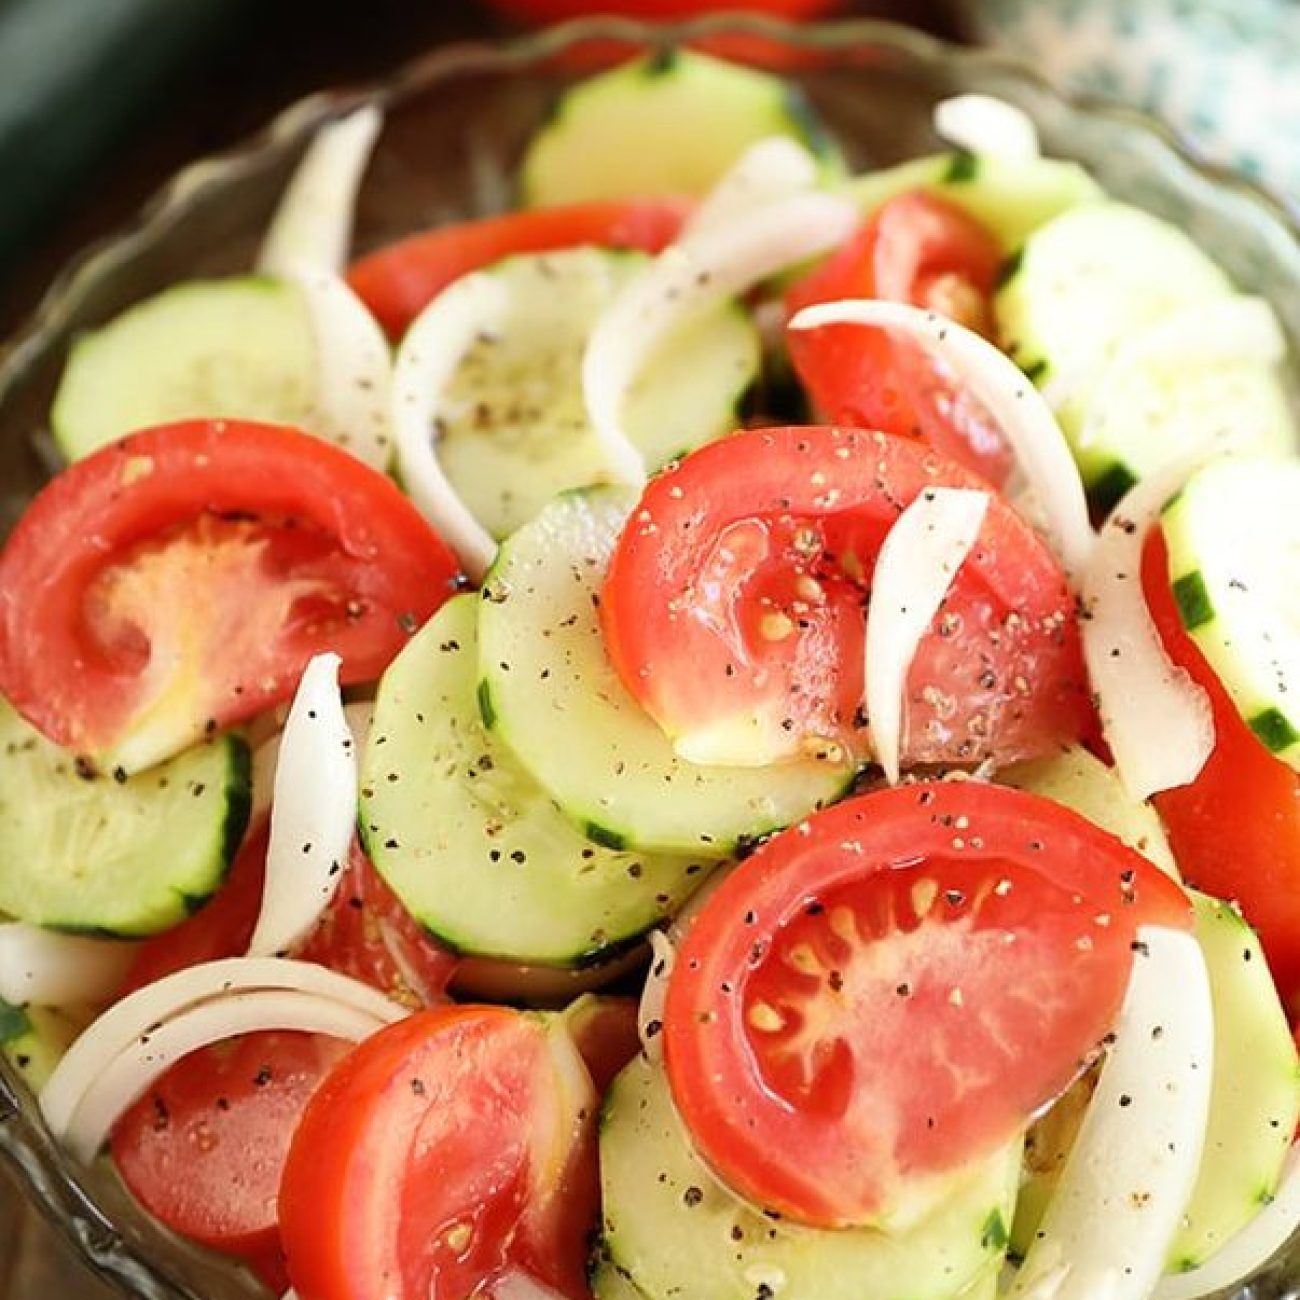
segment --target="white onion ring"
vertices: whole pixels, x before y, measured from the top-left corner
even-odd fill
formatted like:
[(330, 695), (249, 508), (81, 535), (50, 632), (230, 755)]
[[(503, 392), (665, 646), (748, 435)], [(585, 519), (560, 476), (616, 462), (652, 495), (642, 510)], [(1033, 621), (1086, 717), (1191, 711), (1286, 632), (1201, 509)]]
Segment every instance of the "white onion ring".
[(871, 598), (864, 650), (864, 699), (876, 756), (890, 785), (898, 783), (907, 676), (918, 648), (979, 535), (990, 499), (986, 492), (940, 487), (923, 490), (894, 522), (881, 547), (871, 582)]
[(261, 907), (248, 950), (248, 956), (277, 956), (289, 952), (310, 933), (335, 893), (348, 859), (357, 816), (358, 767), (355, 742), (344, 714), (338, 683), (339, 655), (328, 653), (314, 656), (301, 677), (282, 737), (275, 776), (269, 839)]
[(341, 119), (319, 128), (289, 181), (266, 234), (256, 263), (259, 272), (283, 276), (302, 263), (339, 274), (347, 264), (357, 192), (383, 120), (380, 108), (369, 104)]
[(47, 1124), (54, 1133), (66, 1131), (85, 1091), (105, 1068), (138, 1037), (194, 1005), (237, 992), (270, 989), (304, 991), (353, 1008), (388, 1023), (402, 1018), (409, 1012), (365, 984), (312, 963), (278, 958), (228, 958), (187, 968), (140, 988), (108, 1009), (79, 1036), (57, 1066), (40, 1095), (40, 1108)]
[(1300, 1143), (1292, 1147), (1284, 1164), (1276, 1191), (1272, 1199), (1258, 1210), (1254, 1217), (1197, 1268), (1182, 1273), (1166, 1275), (1155, 1289), (1153, 1300), (1197, 1300), (1235, 1285), (1262, 1268), (1294, 1235), (1300, 1224)]
[(383, 470), (390, 460), (389, 407), (392, 379), (392, 365), (388, 344), (381, 327), (347, 282), (334, 272), (302, 263), (286, 268), (282, 274), (297, 287), (309, 317), (316, 350), (315, 387), (312, 412), (304, 422), (311, 432), (342, 447), (373, 468)]
[(676, 947), (663, 931), (655, 930), (650, 933), (651, 960), (637, 1013), (638, 1032), (644, 1054), (653, 1064), (662, 1061), (664, 1012), (669, 983), (676, 961)]
[(704, 198), (685, 223), (678, 242), (732, 227), (737, 222), (746, 220), (759, 207), (814, 188), (818, 178), (818, 164), (810, 152), (787, 135), (764, 138), (750, 146)]
[(622, 411), (631, 388), (659, 342), (687, 319), (744, 291), (773, 273), (831, 249), (847, 238), (858, 222), (857, 210), (848, 200), (819, 193), (804, 193), (771, 202), (721, 228), (711, 226), (665, 249), (643, 272), (633, 279), (601, 315), (587, 343), (582, 369), (583, 392), (590, 421), (617, 480), (639, 487), (645, 480), (645, 467), (622, 427)]
[(480, 582), (496, 553), (497, 543), (478, 521), (442, 471), (436, 452), (438, 421), (449, 383), (465, 356), (478, 340), (496, 335), (502, 330), (509, 305), (508, 291), (500, 277), (474, 272), (449, 285), (424, 308), (402, 340), (395, 364), (390, 418), (399, 466), (407, 492), (426, 519), (437, 529), (458, 555), (470, 579)]
[(1050, 538), (1067, 570), (1076, 578), (1087, 564), (1095, 539), (1090, 524), (1082, 480), (1061, 428), (1041, 395), (1007, 356), (978, 334), (938, 314), (906, 304), (873, 300), (847, 300), (806, 307), (789, 322), (790, 329), (805, 330), (831, 325), (854, 324), (900, 332), (925, 345), (950, 363), (956, 376), (985, 407), (1001, 429), (1045, 514)]
[(139, 944), (132, 942), (60, 933), (22, 922), (0, 922), (0, 999), (16, 1006), (31, 1004), (54, 1007), (105, 1002), (117, 994)]
[(93, 1159), (124, 1112), (146, 1093), (151, 1084), (181, 1058), (204, 1047), (246, 1033), (281, 1030), (323, 1034), (357, 1043), (385, 1026), (386, 1020), (337, 1000), (310, 993), (286, 990), (260, 990), (217, 997), (180, 1012), (156, 1029), (141, 1034), (90, 1080), (65, 1130), (53, 1130), (77, 1159), (87, 1162)]
[(1214, 725), (1209, 697), (1187, 672), (1169, 658), (1151, 616), (1141, 584), (1141, 558), (1146, 537), (1166, 502), (1213, 452), (1208, 446), (1142, 480), (1129, 491), (1108, 517), (1082, 584), (1087, 615), (1082, 624), (1083, 647), (1091, 681), (1097, 693), (1105, 736), (1126, 789), (1136, 799), (1189, 783), (1200, 773), (1214, 745)]
[(1035, 1239), (1009, 1292), (1008, 1300), (1146, 1300), (1160, 1276), (1198, 1177), (1209, 1107), (1213, 1053), (1213, 1013), (1205, 961), (1193, 934), (1160, 927), (1140, 928), (1132, 972), (1109, 1057)]
[(1012, 103), (994, 96), (976, 93), (969, 93), (947, 98), (936, 104), (931, 117), (935, 133), (948, 143), (970, 154), (1013, 162), (1029, 162), (1041, 156), (1037, 129), (1029, 115)]

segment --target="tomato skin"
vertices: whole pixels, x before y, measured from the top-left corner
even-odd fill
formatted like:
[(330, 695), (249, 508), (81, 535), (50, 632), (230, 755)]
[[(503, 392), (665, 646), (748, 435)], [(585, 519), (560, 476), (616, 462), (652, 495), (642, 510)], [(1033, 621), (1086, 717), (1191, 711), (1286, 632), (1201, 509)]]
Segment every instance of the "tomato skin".
[(641, 1050), (638, 1023), (638, 1000), (628, 997), (588, 994), (576, 1000), (563, 1013), (565, 1025), (587, 1068), (597, 1092), (603, 1095), (614, 1078)]
[(328, 648), (341, 655), (344, 683), (373, 680), (459, 583), (454, 555), (391, 481), (338, 448), (291, 428), (240, 421), (183, 421), (134, 434), (70, 466), (45, 487), (19, 521), (0, 556), (0, 691), (43, 733), (69, 750), (120, 762), (117, 751), (134, 744), (130, 767), (148, 766), (211, 732), (254, 716), (289, 697), (311, 655)]
[[(541, 1018), (501, 1008), (450, 1005), (421, 1012), (370, 1037), (338, 1065), (313, 1098), (294, 1137), (281, 1186), (281, 1223), (291, 1278), (301, 1294), (322, 1300), (465, 1300), (508, 1268), (521, 1268), (573, 1300), (588, 1297), (584, 1271), (585, 1237), (594, 1219), (597, 1198), (590, 1086), (575, 1056), (587, 1099), (576, 1113), (568, 1107), (554, 1048), (573, 1051), (564, 1033), (552, 1038)], [(567, 1131), (548, 1131), (557, 1117), (574, 1126)]]
[(657, 253), (675, 238), (691, 206), (688, 200), (652, 199), (587, 203), (511, 213), (435, 228), (400, 240), (360, 259), (350, 268), (347, 279), (392, 339), (398, 339), (427, 304), (451, 282), (464, 275), (511, 255), (552, 251), (587, 244)]
[[(612, 558), (602, 596), (601, 615), (607, 651), (625, 686), (669, 735), (679, 739), (755, 717), (768, 761), (801, 753), (811, 739), (831, 738), (856, 753), (866, 749), (862, 717), (863, 599), (880, 546), (898, 514), (925, 488), (940, 485), (988, 491), (986, 482), (909, 438), (852, 429), (814, 427), (752, 430), (703, 447), (652, 481), (633, 510)], [(1042, 541), (1000, 498), (992, 496), (977, 545), (953, 582), (943, 614), (919, 648), (909, 676), (904, 758), (909, 762), (976, 762), (991, 756), (1005, 762), (1043, 752), (1090, 731), (1092, 710), (1079, 640), (1075, 604), (1063, 572)], [(771, 618), (784, 619), (772, 636)]]
[(938, 782), (898, 787), (845, 801), (771, 840), (727, 877), (699, 912), (678, 953), (665, 1007), (663, 1048), (675, 1102), (701, 1154), (740, 1195), (779, 1213), (823, 1227), (891, 1220), (925, 1177), (957, 1169), (1006, 1142), (1070, 1083), (1111, 1028), (1125, 991), (1138, 925), (1191, 926), (1191, 904), (1176, 883), (1119, 841), (1056, 803), (1012, 789), (975, 782)]
[[(940, 363), (914, 342), (891, 339), (887, 331), (857, 326), (833, 326), (789, 334), (788, 342), (795, 366), (816, 407), (831, 421), (921, 438), (940, 451), (1001, 487), (1014, 464), (1011, 451), (988, 413), (940, 368)], [(939, 311), (982, 333), (990, 332), (990, 302), (1002, 261), (1001, 249), (992, 235), (968, 213), (942, 199), (918, 190), (887, 201), (852, 239), (787, 293), (790, 314), (806, 306), (848, 298), (874, 298), (903, 302)]]
[(1178, 865), (1189, 883), (1217, 897), (1237, 902), (1248, 922), (1256, 929), (1279, 991), (1293, 1018), (1300, 1016), (1300, 774), (1269, 752), (1250, 730), (1215, 673), (1183, 627), (1172, 593), (1163, 538), (1154, 531), (1143, 550), (1143, 591), (1167, 652), (1209, 694), (1215, 730), (1215, 745), (1201, 773), (1190, 784), (1156, 794), (1153, 801), (1163, 821)]
[[(734, 11), (738, 5), (707, 0), (603, 0), (597, 8), (601, 14), (656, 21), (674, 21), (709, 13)], [(532, 24), (550, 24), (590, 16), (594, 10), (590, 0), (489, 0), (493, 7), (508, 17)], [(806, 19), (828, 14), (841, 7), (841, 0), (746, 0), (745, 11), (789, 19)]]
[(167, 1226), (199, 1242), (230, 1254), (270, 1262), (279, 1244), (277, 1201), (280, 1176), (293, 1132), (313, 1092), (350, 1045), (324, 1036), (276, 1031), (251, 1034), (192, 1053), (174, 1064), (118, 1122), (111, 1137), (111, 1152), (118, 1170), (135, 1199)]

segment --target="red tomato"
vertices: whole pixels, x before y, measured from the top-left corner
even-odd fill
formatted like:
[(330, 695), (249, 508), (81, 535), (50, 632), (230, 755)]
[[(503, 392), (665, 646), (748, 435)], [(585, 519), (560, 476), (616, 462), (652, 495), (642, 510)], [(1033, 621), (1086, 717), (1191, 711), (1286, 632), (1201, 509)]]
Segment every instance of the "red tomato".
[(491, 5), (506, 16), (528, 23), (548, 24), (599, 14), (658, 21), (679, 20), (714, 12), (734, 12), (738, 10), (790, 19), (807, 19), (830, 13), (842, 6), (840, 0), (734, 0), (728, 3), (706, 0), (603, 0), (595, 6), (588, 0), (489, 0)]
[(1148, 542), (1143, 555), (1143, 590), (1167, 651), (1210, 694), (1216, 742), (1204, 769), (1192, 783), (1156, 795), (1154, 801), (1166, 827), (1178, 865), (1189, 883), (1218, 897), (1237, 901), (1247, 921), (1257, 930), (1276, 983), (1294, 1018), (1300, 1013), (1300, 774), (1269, 752), (1249, 728), (1203, 655), (1183, 628), (1171, 590), (1163, 539), (1157, 533)]
[(577, 999), (563, 1012), (565, 1026), (587, 1067), (597, 1092), (603, 1095), (614, 1078), (639, 1052), (641, 1047), (638, 1026), (638, 1002), (634, 998), (588, 994)]
[(1071, 811), (1040, 797), (978, 782), (941, 782), (895, 788), (849, 800), (776, 837), (733, 871), (699, 912), (679, 951), (665, 1008), (664, 1053), (675, 1102), (702, 1156), (745, 1198), (799, 1220), (825, 1226), (869, 1223), (922, 1211), (925, 1193), (942, 1195), (943, 1176), (1009, 1141), (1078, 1075), (1112, 1026), (1127, 985), (1136, 928), (1147, 923), (1189, 928), (1190, 904), (1178, 886), (1138, 854)]
[(238, 421), (181, 422), (136, 433), (71, 466), (44, 488), (18, 523), (0, 558), (0, 691), (39, 729), (68, 749), (136, 770), (170, 755), (217, 729), (251, 717), (290, 696), (309, 657), (326, 648), (341, 654), (344, 682), (373, 680), (458, 584), (457, 562), (447, 547), (390, 480), (334, 446), (293, 429)]
[(299, 1293), (314, 1300), (467, 1300), (510, 1268), (525, 1271), (572, 1300), (586, 1298), (585, 1239), (594, 1221), (597, 1199), (594, 1141), (594, 1097), (584, 1068), (567, 1035), (538, 1015), (491, 1007), (445, 1006), (417, 1014), (369, 1038), (339, 1064), (313, 1098), (293, 1139), (280, 1193), (281, 1224), (291, 1277)]
[(118, 1122), (111, 1138), (111, 1154), (127, 1187), (145, 1208), (169, 1227), (207, 1245), (241, 1256), (272, 1260), (278, 1244), (277, 1201), (279, 1182), (293, 1132), (311, 1095), (350, 1045), (324, 1036), (269, 1031), (247, 1035), (194, 1052), (174, 1064)]
[[(887, 332), (858, 326), (835, 326), (789, 335), (789, 345), (796, 368), (818, 410), (830, 421), (920, 437), (945, 454), (1001, 485), (1012, 467), (1012, 456), (1000, 430), (982, 406), (957, 383), (930, 351), (910, 341), (891, 339)], [(982, 333), (990, 332), (990, 301), (1003, 258), (993, 235), (960, 208), (921, 191), (889, 200), (841, 250), (791, 289), (787, 301), (791, 313), (805, 306), (847, 298), (879, 298), (934, 309)]]
[(360, 259), (349, 271), (349, 282), (391, 337), (398, 338), (426, 305), (454, 279), (511, 255), (544, 252), (587, 244), (657, 252), (674, 239), (690, 206), (686, 200), (646, 200), (597, 202), (511, 213), (437, 228), (401, 240)]
[[(600, 607), (608, 652), (627, 689), (678, 743), (713, 732), (744, 736), (756, 758), (785, 757), (830, 739), (862, 752), (865, 738), (859, 707), (863, 692), (864, 595), (883, 539), (897, 516), (924, 488), (939, 485), (986, 488), (982, 480), (910, 439), (852, 429), (790, 428), (744, 432), (702, 448), (649, 484), (615, 550)], [(1074, 597), (1047, 546), (1000, 498), (992, 498), (978, 543), (956, 577), (941, 614), (918, 650), (909, 677), (904, 757), (909, 762), (1007, 761), (1043, 752), (1088, 730), (1091, 708), (1079, 642)]]

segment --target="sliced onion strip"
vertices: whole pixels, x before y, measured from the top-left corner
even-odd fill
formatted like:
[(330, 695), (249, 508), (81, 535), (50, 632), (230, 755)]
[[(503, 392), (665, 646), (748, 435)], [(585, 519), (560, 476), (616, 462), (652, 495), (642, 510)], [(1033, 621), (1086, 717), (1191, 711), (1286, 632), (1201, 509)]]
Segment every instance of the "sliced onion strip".
[(65, 934), (17, 921), (0, 923), (0, 999), (16, 1006), (31, 1004), (56, 1007), (81, 1004), (93, 1004), (109, 1000), (118, 992), (138, 945), (130, 942)]
[(1082, 589), (1088, 616), (1082, 623), (1083, 648), (1092, 684), (1097, 693), (1104, 733), (1127, 791), (1137, 799), (1191, 782), (1200, 773), (1214, 745), (1214, 723), (1208, 694), (1166, 652), (1148, 607), (1141, 583), (1142, 555), (1146, 537), (1164, 505), (1213, 451), (1208, 446), (1142, 480), (1120, 501), (1104, 524), (1092, 560), (1083, 577)]
[(285, 955), (308, 935), (334, 895), (347, 860), (356, 822), (358, 778), (356, 744), (345, 717), (338, 683), (339, 655), (328, 653), (314, 656), (301, 677), (282, 737), (275, 776), (268, 849), (261, 907), (247, 953), (250, 957)]
[(1193, 934), (1160, 927), (1143, 927), (1138, 934), (1132, 973), (1108, 1060), (1035, 1239), (1009, 1292), (1010, 1300), (1146, 1300), (1161, 1274), (1198, 1176), (1209, 1107), (1213, 1049), (1213, 1015), (1206, 964)]
[(669, 983), (676, 961), (676, 947), (663, 931), (655, 930), (650, 933), (651, 960), (638, 1008), (638, 1032), (644, 1054), (653, 1064), (662, 1061), (662, 1032), (665, 1006)]
[(1263, 1267), (1300, 1230), (1300, 1143), (1291, 1148), (1284, 1165), (1277, 1188), (1271, 1200), (1260, 1208), (1252, 1219), (1196, 1269), (1164, 1277), (1154, 1292), (1154, 1300), (1198, 1300), (1236, 1285)]
[(509, 305), (508, 292), (501, 278), (474, 272), (449, 285), (419, 315), (401, 342), (395, 364), (391, 409), (391, 425), (400, 469), (407, 492), (428, 521), (434, 525), (457, 553), (470, 579), (480, 582), (496, 553), (496, 542), (475, 517), (444, 474), (435, 451), (440, 418), (452, 376), (475, 343), (501, 332)]
[(747, 150), (701, 202), (687, 221), (681, 233), (681, 239), (689, 239), (717, 231), (723, 231), (746, 219), (759, 207), (813, 188), (818, 178), (818, 162), (808, 150), (789, 137), (775, 136), (758, 141)]
[(1032, 161), (1041, 155), (1037, 129), (1031, 118), (1020, 107), (997, 97), (976, 92), (945, 98), (934, 107), (932, 118), (935, 133), (948, 143), (972, 155), (1014, 162)]
[(305, 422), (309, 431), (342, 447), (373, 468), (383, 470), (390, 460), (389, 407), (393, 368), (386, 338), (374, 317), (344, 279), (333, 272), (303, 263), (288, 267), (282, 274), (296, 285), (309, 317), (316, 350), (316, 386), (311, 414)]
[(1084, 570), (1094, 543), (1082, 480), (1059, 424), (1041, 395), (1008, 357), (980, 335), (936, 313), (902, 303), (871, 300), (848, 300), (806, 307), (791, 320), (789, 329), (806, 330), (831, 325), (855, 324), (900, 332), (914, 339), (949, 361), (958, 379), (984, 405), (1003, 432), (1029, 484), (1043, 508), (1049, 535), (1065, 567), (1075, 577)]
[(302, 264), (339, 274), (347, 264), (356, 200), (363, 174), (382, 124), (382, 113), (375, 105), (368, 105), (320, 129), (308, 147), (289, 182), (268, 229), (256, 264), (259, 272), (285, 276)]
[(54, 1133), (66, 1132), (84, 1093), (119, 1054), (129, 1049), (134, 1040), (196, 1004), (238, 992), (262, 990), (294, 990), (342, 1004), (387, 1023), (403, 1018), (409, 1012), (369, 986), (316, 964), (285, 959), (244, 957), (208, 962), (179, 971), (139, 989), (113, 1005), (77, 1038), (51, 1075), (40, 1096), (41, 1112)]
[(891, 785), (899, 780), (907, 675), (921, 641), (939, 611), (957, 573), (978, 538), (989, 504), (987, 492), (938, 487), (922, 491), (894, 522), (880, 550), (871, 583), (871, 601), (865, 641), (864, 698), (877, 760)]
[(622, 424), (623, 406), (639, 375), (660, 341), (689, 318), (746, 290), (769, 275), (824, 252), (844, 241), (858, 223), (857, 209), (845, 199), (819, 193), (805, 193), (765, 204), (745, 218), (718, 228), (711, 223), (691, 237), (669, 246), (644, 272), (632, 280), (599, 319), (587, 343), (582, 366), (583, 391), (590, 422), (604, 450), (606, 461), (618, 480), (640, 487), (646, 472), (639, 453), (628, 438)]
[(122, 1114), (133, 1105), (166, 1070), (189, 1053), (242, 1034), (272, 1030), (318, 1033), (356, 1043), (385, 1026), (386, 1021), (370, 1013), (319, 994), (282, 990), (261, 990), (221, 996), (187, 1009), (155, 1029), (142, 1033), (89, 1083), (65, 1131), (56, 1133), (76, 1158), (87, 1162), (94, 1158)]

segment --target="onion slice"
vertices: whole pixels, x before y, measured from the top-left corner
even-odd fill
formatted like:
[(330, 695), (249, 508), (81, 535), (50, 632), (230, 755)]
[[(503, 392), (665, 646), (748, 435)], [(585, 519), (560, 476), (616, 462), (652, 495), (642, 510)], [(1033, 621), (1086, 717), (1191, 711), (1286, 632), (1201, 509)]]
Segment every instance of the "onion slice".
[(473, 272), (450, 285), (421, 312), (402, 340), (395, 364), (391, 408), (391, 422), (399, 466), (407, 492), (428, 521), (435, 526), (458, 555), (470, 579), (481, 582), (497, 550), (496, 542), (477, 520), (442, 471), (436, 452), (440, 415), (453, 374), (476, 341), (500, 334), (509, 304), (507, 288), (498, 277)]
[(1200, 773), (1214, 745), (1212, 706), (1206, 693), (1166, 652), (1150, 613), (1140, 580), (1144, 541), (1164, 505), (1213, 451), (1213, 443), (1143, 479), (1125, 495), (1106, 520), (1082, 586), (1087, 615), (1082, 624), (1083, 647), (1090, 678), (1097, 694), (1104, 733), (1127, 791), (1136, 799), (1189, 783)]
[(1132, 973), (1108, 1060), (1035, 1240), (1009, 1292), (1009, 1300), (1145, 1300), (1159, 1278), (1197, 1179), (1208, 1116), (1213, 1054), (1213, 1012), (1203, 952), (1191, 933), (1145, 926), (1138, 931)]
[(932, 117), (934, 132), (956, 148), (980, 157), (994, 158), (1012, 162), (1028, 162), (1038, 158), (1041, 154), (1037, 129), (1029, 115), (1012, 103), (994, 96), (976, 93), (969, 93), (944, 99), (935, 106)]
[[(252, 754), (252, 786), (250, 824), (270, 812), (274, 799), (274, 786), (283, 735), (283, 728), (260, 744)], [(345, 705), (343, 711), (348, 728), (356, 743), (358, 769), (368, 741), (375, 707), (373, 701), (355, 701)]]
[(941, 607), (955, 577), (978, 538), (989, 503), (987, 492), (938, 487), (923, 490), (895, 521), (881, 546), (871, 583), (871, 601), (865, 641), (864, 698), (875, 754), (890, 784), (896, 784), (900, 775), (900, 756), (907, 675), (919, 645)]
[(317, 964), (283, 959), (243, 957), (218, 960), (183, 969), (143, 987), (113, 1005), (77, 1038), (51, 1075), (40, 1095), (40, 1108), (48, 1126), (55, 1134), (66, 1132), (84, 1093), (119, 1054), (129, 1049), (133, 1041), (192, 1006), (238, 992), (261, 990), (290, 990), (308, 993), (353, 1008), (387, 1024), (403, 1018), (409, 1012), (369, 986)]
[(663, 931), (655, 930), (650, 933), (651, 961), (638, 1009), (638, 1032), (644, 1054), (653, 1063), (658, 1064), (663, 1057), (662, 1034), (665, 1006), (669, 983), (676, 961), (676, 949), (673, 942)]
[(356, 744), (344, 714), (338, 682), (339, 655), (328, 653), (313, 657), (301, 677), (282, 737), (276, 769), (264, 885), (260, 911), (247, 952), (252, 957), (285, 955), (309, 934), (334, 895), (347, 860), (357, 818), (358, 784)]
[(590, 421), (617, 479), (638, 487), (645, 481), (644, 463), (622, 427), (622, 408), (641, 371), (661, 340), (689, 318), (746, 290), (771, 274), (839, 245), (858, 224), (857, 209), (848, 200), (822, 193), (804, 193), (767, 203), (748, 216), (720, 227), (712, 224), (664, 250), (640, 275), (633, 279), (601, 315), (587, 343), (582, 366), (583, 391)]
[(150, 1085), (177, 1061), (195, 1050), (242, 1034), (271, 1030), (319, 1033), (357, 1043), (389, 1022), (371, 1013), (332, 998), (293, 990), (259, 990), (227, 995), (193, 1006), (162, 1024), (140, 1034), (89, 1082), (66, 1129), (55, 1132), (76, 1158), (87, 1162), (94, 1158), (122, 1114), (147, 1091)]
[(790, 329), (805, 330), (831, 325), (854, 324), (885, 329), (907, 335), (941, 355), (950, 364), (957, 377), (986, 408), (1002, 430), (1029, 485), (1043, 509), (1049, 536), (1067, 570), (1076, 577), (1083, 572), (1094, 544), (1082, 479), (1060, 427), (1046, 402), (1021, 371), (1004, 353), (977, 333), (941, 315), (903, 303), (869, 300), (847, 300), (805, 307), (789, 322)]
[(16, 1006), (31, 1004), (54, 1007), (105, 1002), (117, 994), (138, 946), (132, 942), (60, 933), (23, 922), (0, 922), (0, 999)]
[(811, 189), (817, 184), (818, 162), (808, 150), (789, 137), (775, 136), (763, 139), (750, 146), (700, 203), (685, 224), (680, 238), (684, 240), (727, 229), (749, 218), (757, 208)]
[(340, 274), (348, 258), (356, 200), (362, 177), (382, 124), (382, 113), (375, 105), (368, 105), (318, 130), (289, 181), (269, 227), (256, 262), (259, 272), (287, 276), (300, 264)]
[(393, 370), (387, 340), (368, 308), (337, 273), (300, 262), (283, 270), (283, 275), (297, 287), (309, 317), (316, 350), (316, 386), (311, 414), (306, 423), (310, 431), (342, 447), (373, 468), (384, 470), (390, 458), (389, 405)]
[(1165, 1276), (1155, 1290), (1153, 1300), (1196, 1300), (1236, 1285), (1263, 1267), (1292, 1237), (1300, 1226), (1300, 1144), (1295, 1144), (1288, 1155), (1275, 1193), (1256, 1215), (1199, 1267), (1186, 1272)]

